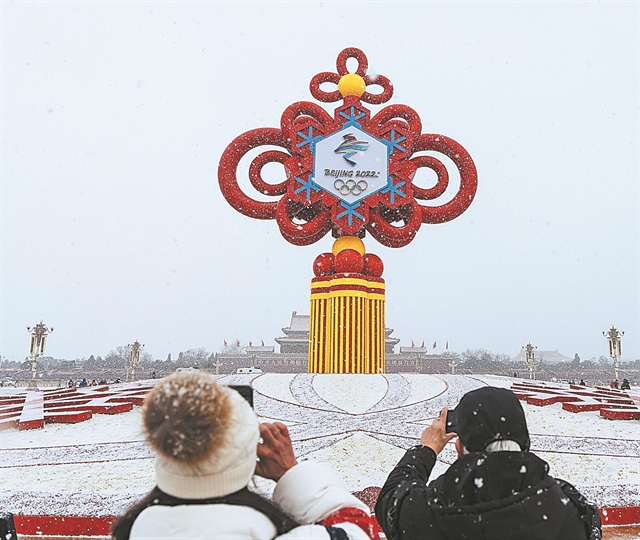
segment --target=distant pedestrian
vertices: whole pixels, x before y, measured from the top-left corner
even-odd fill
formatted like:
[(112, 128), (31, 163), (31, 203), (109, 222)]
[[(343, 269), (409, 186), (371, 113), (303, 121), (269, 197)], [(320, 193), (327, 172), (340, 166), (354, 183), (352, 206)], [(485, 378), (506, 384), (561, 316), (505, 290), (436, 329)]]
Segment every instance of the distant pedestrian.
[(86, 378), (83, 378), (79, 385), (81, 387), (86, 387), (88, 386), (88, 382), (87, 382)]
[(582, 386), (586, 386), (586, 384), (584, 380), (582, 379), (581, 379), (579, 384)]
[(614, 382), (614, 388), (619, 389), (619, 381), (616, 379)]
[(75, 387), (75, 383), (74, 383), (73, 379), (70, 378), (68, 382), (68, 386), (69, 388), (73, 388)]
[(622, 383), (620, 387), (623, 390), (630, 390), (630, 385), (628, 379), (624, 378)]

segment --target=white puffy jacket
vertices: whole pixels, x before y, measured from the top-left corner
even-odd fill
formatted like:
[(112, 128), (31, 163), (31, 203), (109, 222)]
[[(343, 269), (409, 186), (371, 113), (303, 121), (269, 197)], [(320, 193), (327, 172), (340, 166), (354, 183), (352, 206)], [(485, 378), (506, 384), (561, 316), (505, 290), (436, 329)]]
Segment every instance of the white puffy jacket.
[[(273, 502), (282, 510), (301, 525), (278, 537), (276, 528), (270, 519), (254, 508), (227, 504), (217, 504), (166, 506), (156, 505), (143, 509), (131, 527), (130, 540), (174, 540), (178, 539), (201, 540), (223, 539), (288, 540), (302, 539), (309, 540), (330, 540), (330, 535), (324, 526), (316, 524), (342, 509), (357, 508), (369, 514), (368, 507), (348, 492), (332, 471), (327, 467), (311, 461), (303, 461), (285, 473), (277, 483), (273, 496)], [(369, 536), (354, 523), (342, 522), (331, 525), (345, 530), (350, 540), (369, 540)]]

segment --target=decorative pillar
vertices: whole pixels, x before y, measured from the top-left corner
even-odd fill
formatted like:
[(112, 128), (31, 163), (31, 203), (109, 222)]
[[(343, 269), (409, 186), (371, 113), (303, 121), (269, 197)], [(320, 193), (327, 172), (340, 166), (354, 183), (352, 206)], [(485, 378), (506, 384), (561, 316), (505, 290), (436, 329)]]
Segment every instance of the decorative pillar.
[(331, 253), (326, 253), (317, 257), (314, 266), (315, 277), (311, 283), (311, 297), (308, 367), (309, 373), (385, 373), (385, 282), (381, 277), (384, 268), (381, 259), (374, 254), (365, 254), (364, 244), (358, 237), (346, 236), (336, 240)]

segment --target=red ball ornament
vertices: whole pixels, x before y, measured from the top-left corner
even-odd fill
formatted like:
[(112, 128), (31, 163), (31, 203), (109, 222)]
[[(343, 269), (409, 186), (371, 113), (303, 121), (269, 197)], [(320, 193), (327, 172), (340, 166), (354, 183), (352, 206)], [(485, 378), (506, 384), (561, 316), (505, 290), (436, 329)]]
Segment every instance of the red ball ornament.
[(363, 270), (364, 266), (363, 256), (357, 251), (353, 249), (344, 249), (335, 256), (334, 268), (337, 273), (356, 273), (361, 274)]
[(383, 263), (380, 257), (376, 255), (371, 253), (364, 254), (363, 261), (364, 265), (363, 272), (366, 275), (373, 277), (381, 277), (383, 273), (384, 267)]
[(335, 256), (331, 253), (324, 253), (316, 257), (313, 264), (313, 270), (314, 274), (318, 277), (323, 276), (328, 276), (334, 274), (334, 262)]

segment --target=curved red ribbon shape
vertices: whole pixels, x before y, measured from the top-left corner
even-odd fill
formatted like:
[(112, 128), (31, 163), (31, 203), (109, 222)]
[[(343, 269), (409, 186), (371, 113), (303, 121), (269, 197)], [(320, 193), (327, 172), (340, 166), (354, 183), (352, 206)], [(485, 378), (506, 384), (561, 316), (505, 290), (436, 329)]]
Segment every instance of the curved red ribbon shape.
[[(232, 207), (246, 216), (258, 219), (275, 219), (284, 238), (294, 245), (309, 245), (319, 240), (330, 231), (336, 236), (347, 235), (365, 236), (367, 232), (383, 245), (390, 247), (402, 247), (413, 240), (422, 223), (443, 223), (458, 217), (470, 206), (477, 189), (477, 172), (471, 156), (459, 143), (443, 135), (422, 134), (422, 123), (416, 111), (405, 105), (398, 104), (385, 107), (373, 117), (363, 103), (378, 104), (387, 102), (392, 96), (393, 88), (386, 76), (366, 76), (368, 62), (363, 52), (355, 48), (347, 48), (337, 56), (336, 73), (322, 72), (313, 77), (310, 84), (311, 95), (323, 103), (343, 101), (335, 110), (333, 118), (319, 105), (304, 101), (292, 104), (282, 114), (279, 128), (258, 128), (240, 135), (230, 143), (221, 156), (218, 171), (219, 184), (224, 197)], [(339, 198), (314, 183), (314, 144), (353, 123), (388, 147), (388, 185), (357, 202), (348, 212)], [(354, 57), (358, 62), (356, 73), (363, 78), (367, 89), (371, 86), (381, 86), (382, 93), (371, 93), (367, 90), (360, 96), (342, 96), (338, 90), (328, 92), (320, 89), (321, 83), (337, 84), (347, 72), (346, 61)], [(239, 187), (237, 179), (238, 166), (246, 153), (261, 146), (276, 146), (282, 150), (266, 150), (253, 159), (249, 167), (249, 182), (260, 194), (281, 198), (265, 203), (252, 198)], [(421, 205), (418, 201), (433, 201), (443, 196), (450, 184), (449, 172), (445, 164), (433, 153), (446, 156), (453, 164), (459, 176), (459, 188), (451, 199), (438, 206)], [(262, 167), (270, 163), (284, 164), (286, 178), (278, 184), (268, 184), (261, 176)], [(423, 188), (412, 183), (416, 173), (421, 167), (435, 171), (438, 180), (431, 188)]]

